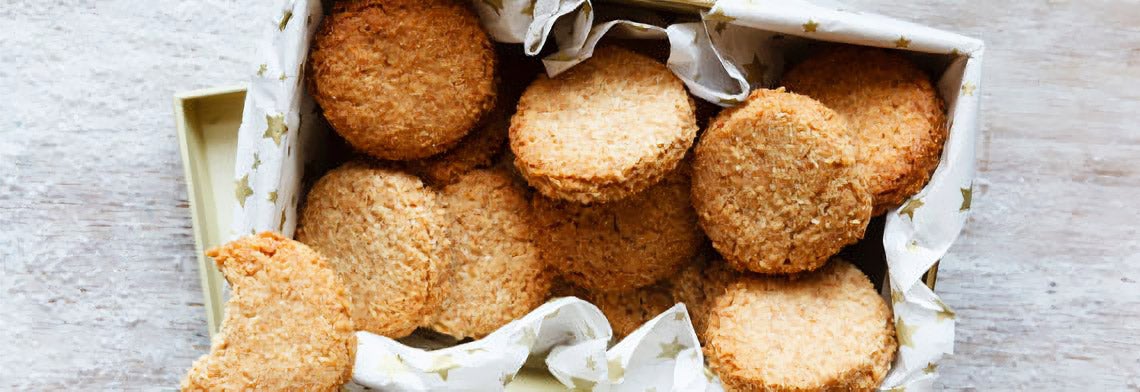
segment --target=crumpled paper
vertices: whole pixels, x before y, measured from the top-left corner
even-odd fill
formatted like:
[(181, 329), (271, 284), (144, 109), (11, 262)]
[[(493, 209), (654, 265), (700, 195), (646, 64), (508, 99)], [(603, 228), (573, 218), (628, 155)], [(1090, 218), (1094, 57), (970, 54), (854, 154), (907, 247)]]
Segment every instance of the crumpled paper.
[[(667, 64), (696, 97), (728, 107), (741, 102), (752, 88), (774, 87), (787, 61), (813, 42), (824, 41), (883, 47), (935, 55), (915, 55), (927, 67), (942, 70), (936, 84), (949, 109), (950, 131), (939, 166), (927, 186), (898, 209), (888, 212), (883, 241), (888, 267), (887, 293), (892, 303), (900, 349), (881, 390), (930, 390), (940, 358), (953, 352), (955, 314), (920, 279), (943, 256), (962, 230), (970, 205), (974, 171), (983, 42), (968, 37), (822, 2), (788, 1), (721, 0), (693, 21), (665, 25), (653, 12), (595, 4), (587, 0), (475, 0), (474, 5), (490, 35), (497, 41), (519, 43), (527, 54), (536, 55), (552, 44), (558, 49), (542, 59), (549, 75), (557, 74), (590, 57), (602, 37), (667, 40), (671, 48)], [(682, 305), (670, 309), (606, 352), (609, 328), (595, 307), (577, 300), (565, 299), (549, 303), (482, 340), (428, 353), (385, 338), (361, 332), (355, 380), (363, 384), (398, 390), (467, 389), (501, 389), (503, 376), (518, 370), (530, 353), (546, 354), (546, 366), (563, 385), (598, 391), (661, 386), (657, 390), (720, 390), (719, 383), (704, 370), (702, 357), (686, 315), (684, 326), (667, 320), (685, 313)], [(308, 44), (322, 16), (319, 0), (282, 0), (277, 11), (258, 20), (268, 32), (258, 43), (261, 62), (253, 72), (240, 129), (236, 158), (233, 236), (272, 229), (292, 236), (304, 165), (315, 157), (323, 124), (302, 80)], [(654, 360), (664, 347), (681, 350), (669, 360)], [(616, 359), (623, 377), (614, 378), (610, 363)]]
[(403, 391), (445, 390), (450, 391), (480, 391), (499, 390), (511, 382), (530, 356), (545, 356), (545, 365), (553, 377), (568, 388), (585, 391), (644, 391), (650, 388), (661, 391), (721, 391), (719, 380), (703, 371), (703, 357), (684, 304), (678, 304), (647, 323), (607, 351), (612, 332), (603, 314), (593, 305), (574, 297), (564, 297), (546, 303), (522, 318), (512, 322), (480, 340), (432, 351), (409, 347), (395, 340), (365, 332), (358, 332), (358, 347), (353, 379), (357, 384), (382, 390)]

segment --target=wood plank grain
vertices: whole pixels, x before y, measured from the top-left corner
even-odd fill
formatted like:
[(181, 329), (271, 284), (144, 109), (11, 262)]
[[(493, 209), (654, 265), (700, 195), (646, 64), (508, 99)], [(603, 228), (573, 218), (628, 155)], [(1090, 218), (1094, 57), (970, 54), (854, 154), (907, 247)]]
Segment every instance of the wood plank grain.
[[(254, 38), (260, 34), (272, 4), (215, 0), (189, 3), (167, 0), (149, 2), (76, 0), (64, 2), (3, 2), (0, 11), (0, 135), (0, 332), (0, 389), (173, 389), (192, 360), (208, 349), (183, 182), (169, 104), (173, 92), (242, 81), (254, 62)], [(988, 45), (983, 81), (983, 136), (979, 143), (979, 172), (973, 214), (963, 236), (942, 263), (938, 290), (960, 315), (956, 355), (944, 364), (940, 384), (948, 389), (1009, 390), (1035, 389), (1140, 390), (1140, 152), (1136, 113), (1140, 113), (1140, 6), (1131, 1), (905, 2), (857, 0), (855, 7), (981, 37)]]
[(1140, 242), (1136, 222), (1140, 221), (1140, 137), (1133, 119), (1140, 110), (1140, 8), (1135, 2), (928, 2), (897, 4), (879, 1), (855, 1), (860, 8), (977, 36), (987, 42), (982, 89), (983, 137), (979, 145), (979, 169), (973, 214), (964, 234), (941, 265), (937, 291), (959, 312), (955, 356), (943, 365), (941, 384), (949, 389), (1009, 390), (1140, 390)]
[(209, 349), (181, 166), (173, 124), (171, 97), (177, 91), (243, 81), (251, 68), (255, 32), (263, 30), (247, 19), (256, 14), (268, 15), (270, 4), (253, 6), (237, 1), (176, 2), (73, 1), (65, 2), (2, 2), (0, 11), (0, 111), (0, 209), (0, 353), (0, 390), (108, 390), (173, 389), (193, 359)]

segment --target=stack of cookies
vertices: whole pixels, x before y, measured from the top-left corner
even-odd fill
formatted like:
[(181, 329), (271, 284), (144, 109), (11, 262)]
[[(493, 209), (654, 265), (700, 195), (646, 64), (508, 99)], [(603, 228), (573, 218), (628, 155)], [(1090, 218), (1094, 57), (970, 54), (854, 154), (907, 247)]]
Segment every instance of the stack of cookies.
[[(698, 126), (697, 105), (683, 83), (657, 58), (617, 46), (599, 46), (592, 58), (553, 78), (538, 74), (537, 61), (521, 57), (518, 49), (493, 45), (466, 3), (449, 0), (337, 1), (313, 41), (307, 66), (309, 87), (330, 125), (358, 154), (313, 184), (302, 209), (297, 239), (323, 256), (315, 265), (335, 275), (354, 328), (398, 339), (424, 328), (461, 339), (482, 337), (555, 296), (575, 295), (597, 304), (621, 337), (679, 301), (686, 303), (711, 366), (729, 390), (872, 390), (881, 383), (897, 350), (890, 310), (867, 277), (852, 264), (834, 257), (842, 248), (861, 240), (871, 218), (895, 207), (923, 187), (937, 165), (946, 134), (944, 105), (924, 72), (897, 52), (859, 47), (827, 47), (788, 70), (781, 88), (755, 90), (743, 104), (719, 112), (702, 131)], [(279, 245), (307, 255), (306, 245)], [(328, 382), (343, 382), (343, 373), (331, 372)], [(198, 365), (188, 382), (199, 382)], [(226, 324), (241, 316), (228, 312)], [(271, 236), (257, 241), (289, 241)]]

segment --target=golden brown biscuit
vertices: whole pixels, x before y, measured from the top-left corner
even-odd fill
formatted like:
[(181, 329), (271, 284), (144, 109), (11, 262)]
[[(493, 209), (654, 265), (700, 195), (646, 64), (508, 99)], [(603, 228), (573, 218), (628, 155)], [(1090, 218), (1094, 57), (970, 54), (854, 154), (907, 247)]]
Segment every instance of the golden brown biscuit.
[(310, 190), (301, 217), (297, 238), (327, 256), (347, 288), (352, 305), (353, 318), (358, 329), (394, 338), (406, 336), (418, 326), (425, 324), (436, 311), (442, 298), (440, 292), (449, 266), (444, 216), (435, 194), (412, 175), (377, 167), (361, 161), (353, 161), (326, 173)]
[(615, 341), (622, 339), (650, 320), (672, 307), (676, 302), (671, 294), (669, 283), (664, 281), (627, 292), (595, 293), (589, 295), (588, 300), (600, 309), (611, 325)]
[(196, 360), (181, 384), (181, 391), (252, 390), (306, 391), (337, 391), (350, 380), (356, 351), (356, 340), (345, 291), (327, 260), (305, 245), (270, 232), (264, 232), (258, 235), (245, 237), (207, 251), (233, 289), (225, 307), (225, 314), (220, 331), (212, 340), (211, 352)]
[(724, 287), (736, 277), (737, 273), (726, 266), (717, 258), (711, 249), (702, 250), (696, 257), (676, 274), (651, 285), (628, 291), (616, 292), (599, 292), (593, 293), (562, 281), (555, 290), (562, 296), (577, 296), (598, 306), (609, 321), (613, 329), (615, 339), (622, 339), (648, 321), (680, 302), (685, 304), (698, 337), (702, 339), (709, 312), (711, 300), (722, 292)]
[(465, 137), (453, 148), (443, 153), (423, 159), (406, 162), (406, 168), (434, 186), (446, 186), (456, 182), (467, 173), (477, 168), (491, 167), (494, 163), (494, 158), (501, 150), (507, 138), (507, 130), (508, 126), (506, 116), (500, 112), (491, 112), (484, 123)]
[(896, 52), (863, 47), (843, 46), (828, 50), (809, 58), (789, 71), (782, 82), (790, 91), (812, 97), (835, 111), (845, 118), (857, 150), (857, 160), (864, 168), (868, 176), (867, 186), (874, 199), (873, 217), (900, 205), (905, 199), (921, 190), (937, 166), (947, 133), (944, 104), (927, 75), (912, 62)]
[(495, 102), (495, 52), (475, 13), (464, 3), (448, 0), (423, 1), (362, 1), (340, 4), (327, 16), (313, 41), (307, 66), (312, 93), (332, 127), (356, 148), (380, 159), (402, 160), (422, 158), (439, 153), (453, 146), (489, 112)]
[(888, 372), (896, 347), (891, 312), (865, 275), (852, 265), (842, 260), (833, 260), (826, 267), (793, 280), (785, 277), (745, 274), (727, 286), (725, 293), (717, 297), (712, 306), (704, 350), (712, 368), (720, 377), (728, 391), (794, 391), (875, 390)]
[(533, 200), (539, 231), (538, 237), (543, 259), (569, 282), (594, 292), (615, 292), (626, 291), (651, 284), (676, 272), (696, 254), (704, 238), (697, 225), (696, 217), (689, 200), (690, 175), (688, 165), (684, 164), (658, 184), (631, 197), (610, 203), (587, 205), (550, 199), (536, 194)]
[(441, 194), (447, 213), (452, 258), (454, 265), (441, 307), (431, 326), (434, 330), (460, 338), (468, 337), (481, 338), (503, 325), (526, 314), (544, 302), (548, 294), (553, 276), (540, 259), (534, 239), (533, 216), (525, 187), (517, 183), (505, 173), (487, 170), (476, 170), (462, 177), (458, 182), (443, 189)]
[(693, 142), (697, 131), (693, 103), (680, 79), (662, 64), (642, 55), (616, 47), (602, 47), (595, 51), (593, 57), (553, 79), (541, 75), (525, 91), (511, 120), (510, 146), (516, 157), (515, 164), (529, 183), (547, 197), (584, 203), (613, 201), (638, 193), (659, 181), (679, 163)]
[(730, 268), (718, 257), (712, 249), (700, 253), (693, 262), (687, 265), (676, 275), (668, 279), (670, 293), (675, 302), (680, 302), (685, 304), (695, 331), (698, 337), (703, 341), (711, 304), (715, 298), (723, 292), (728, 283), (734, 280), (740, 274)]
[(808, 97), (777, 90), (760, 89), (753, 92), (743, 104), (723, 111), (704, 133), (695, 151), (692, 194), (701, 225), (717, 249), (734, 268), (764, 273), (791, 273), (813, 270), (822, 265), (843, 246), (861, 238), (870, 219), (871, 198), (865, 187), (844, 122), (835, 112)]

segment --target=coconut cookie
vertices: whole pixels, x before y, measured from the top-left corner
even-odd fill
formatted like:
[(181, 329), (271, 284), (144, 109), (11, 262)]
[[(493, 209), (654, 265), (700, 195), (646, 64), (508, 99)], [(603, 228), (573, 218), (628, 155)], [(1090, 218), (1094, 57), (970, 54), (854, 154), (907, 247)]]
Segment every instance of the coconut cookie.
[(613, 201), (633, 195), (653, 185), (676, 167), (692, 144), (697, 131), (693, 102), (687, 93), (683, 82), (662, 64), (648, 57), (617, 47), (602, 47), (595, 50), (593, 57), (552, 79), (542, 75), (526, 89), (511, 120), (510, 146), (515, 155), (515, 164), (529, 183), (547, 197), (584, 203)]
[(443, 153), (423, 159), (406, 162), (406, 168), (434, 186), (446, 186), (457, 182), (466, 174), (478, 168), (492, 167), (496, 155), (501, 151), (507, 139), (507, 118), (502, 112), (492, 112), (483, 124), (463, 138), (457, 146)]
[(348, 290), (352, 305), (353, 318), (358, 329), (394, 338), (406, 336), (429, 319), (438, 308), (444, 273), (448, 267), (447, 241), (443, 211), (434, 192), (427, 188), (414, 176), (357, 161), (348, 163), (327, 173), (310, 190), (302, 213), (297, 238), (327, 256)]
[(593, 292), (562, 282), (555, 290), (562, 296), (577, 296), (590, 302), (599, 307), (613, 328), (615, 339), (622, 339), (653, 318), (680, 302), (685, 304), (693, 326), (698, 336), (702, 339), (709, 312), (710, 303), (737, 274), (721, 262), (710, 249), (703, 250), (679, 272), (656, 283), (628, 291), (612, 292)]
[(795, 279), (776, 276), (742, 275), (714, 300), (706, 333), (705, 354), (729, 391), (790, 391), (873, 390), (878, 387), (888, 371), (897, 347), (890, 310), (864, 274), (851, 264), (841, 260), (833, 260), (828, 266)]
[(255, 236), (248, 236), (211, 250), (206, 254), (213, 259), (232, 288), (219, 333), (213, 337), (211, 351), (197, 360), (181, 383), (181, 391), (248, 390), (315, 391), (337, 391), (350, 380), (354, 363), (356, 340), (347, 297), (334, 271), (325, 259), (307, 246), (273, 233), (266, 232)]
[(857, 159), (867, 172), (867, 186), (874, 199), (873, 215), (880, 215), (888, 209), (897, 207), (910, 196), (920, 191), (937, 167), (947, 132), (944, 104), (927, 75), (912, 62), (898, 53), (879, 49), (845, 46), (831, 49), (809, 58), (789, 71), (784, 77), (783, 84), (793, 92), (810, 96), (837, 112), (846, 119), (849, 131), (857, 148)]
[(504, 173), (486, 170), (478, 170), (465, 175), (456, 183), (443, 188), (440, 196), (446, 208), (454, 267), (444, 293), (442, 305), (431, 326), (434, 330), (460, 338), (469, 337), (480, 338), (513, 320), (526, 314), (544, 302), (549, 292), (553, 276), (539, 257), (538, 249), (534, 241), (533, 218), (526, 188)]
[(593, 293), (588, 296), (587, 300), (597, 306), (605, 316), (612, 328), (614, 341), (618, 341), (631, 333), (648, 321), (669, 309), (676, 303), (670, 291), (670, 285), (666, 282), (661, 282), (643, 287), (627, 292)]
[(687, 265), (676, 275), (668, 279), (670, 294), (675, 302), (684, 303), (690, 316), (691, 322), (699, 338), (703, 341), (711, 304), (715, 298), (723, 292), (726, 285), (737, 277), (739, 273), (731, 269), (715, 253), (712, 249), (700, 252), (693, 262)]
[(537, 194), (533, 200), (539, 233), (538, 239), (544, 260), (569, 282), (593, 292), (615, 292), (626, 291), (651, 284), (676, 272), (697, 253), (704, 238), (697, 225), (696, 215), (690, 204), (689, 190), (690, 182), (688, 165), (684, 164), (658, 184), (638, 194), (615, 202), (589, 205), (550, 199)]
[(693, 175), (692, 198), (702, 226), (716, 248), (733, 267), (764, 273), (793, 273), (813, 270), (822, 265), (843, 246), (861, 239), (870, 218), (871, 202), (844, 121), (833, 111), (808, 97), (777, 90), (755, 90), (742, 105), (725, 110), (714, 120), (696, 148)]
[(339, 3), (324, 20), (312, 43), (307, 68), (312, 93), (332, 127), (354, 147), (376, 158), (395, 160), (417, 159), (443, 152), (454, 145), (483, 119), (495, 103), (495, 51), (477, 16), (465, 3), (448, 0), (423, 1), (366, 1)]

